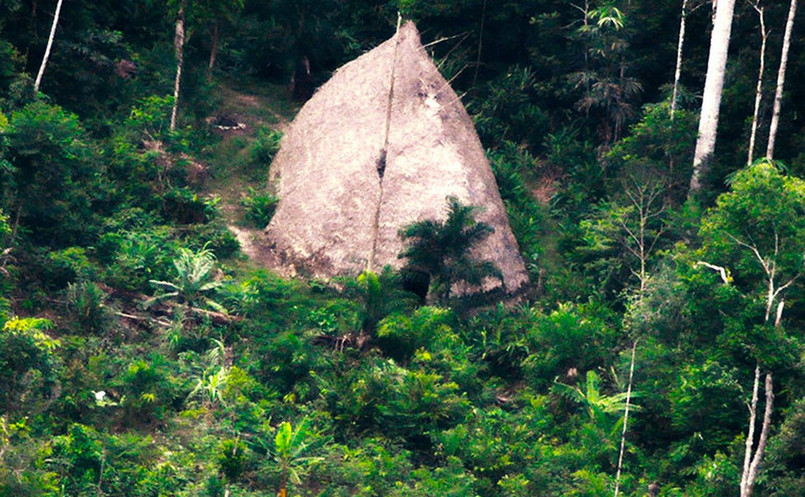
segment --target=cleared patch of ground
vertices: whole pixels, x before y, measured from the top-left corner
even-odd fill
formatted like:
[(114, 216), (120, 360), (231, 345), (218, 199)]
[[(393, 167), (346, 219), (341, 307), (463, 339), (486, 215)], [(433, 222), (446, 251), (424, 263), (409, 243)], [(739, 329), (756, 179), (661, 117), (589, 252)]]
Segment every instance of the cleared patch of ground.
[(208, 122), (220, 140), (209, 152), (205, 159), (211, 175), (204, 186), (205, 195), (220, 197), (219, 209), (227, 226), (239, 241), (242, 253), (248, 257), (251, 263), (261, 267), (266, 250), (260, 248), (263, 239), (263, 229), (248, 222), (245, 217), (246, 211), (242, 201), (251, 193), (266, 192), (271, 157), (265, 150), (273, 131), (284, 132), (298, 110), (298, 105), (291, 101), (288, 89), (280, 85), (222, 82), (216, 90), (220, 105), (212, 115), (208, 117)]

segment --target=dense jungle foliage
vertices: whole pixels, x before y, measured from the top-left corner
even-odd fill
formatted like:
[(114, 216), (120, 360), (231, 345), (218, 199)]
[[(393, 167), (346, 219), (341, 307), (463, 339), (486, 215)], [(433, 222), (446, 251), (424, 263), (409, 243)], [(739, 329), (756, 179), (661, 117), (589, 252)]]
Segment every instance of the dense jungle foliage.
[[(753, 450), (769, 435), (753, 489), (756, 496), (805, 497), (805, 180), (805, 54), (800, 16), (795, 23), (775, 159), (746, 163), (760, 49), (759, 6), (769, 33), (757, 140), (765, 143), (789, 2), (737, 3), (717, 143), (703, 191), (689, 199), (688, 189), (711, 31), (711, 2), (671, 0), (453, 0), (135, 0), (64, 2), (39, 91), (34, 89), (56, 9), (56, 0), (0, 0), (0, 496), (578, 496), (739, 496), (747, 441)], [(432, 268), (436, 284), (426, 302), (405, 291), (393, 270), (334, 281), (283, 280), (244, 257), (232, 230), (265, 227), (277, 202), (265, 185), (281, 129), (299, 108), (287, 84), (302, 61), (309, 60), (312, 85), (323, 83), (336, 68), (393, 35), (399, 14), (416, 22), (440, 69), (461, 95), (486, 148), (530, 275), (530, 287), (517, 302), (491, 304), (453, 296), (449, 285), (463, 274), (440, 259), (420, 261), (420, 268)], [(170, 127), (175, 72), (175, 23), (185, 14), (184, 63), (176, 129)], [(671, 103), (679, 21), (687, 20), (680, 92), (673, 113)], [(472, 207), (452, 205), (478, 237), (486, 228), (472, 225)], [(758, 377), (755, 425), (750, 430), (750, 408)], [(250, 125), (241, 130), (220, 130), (234, 121)], [(430, 236), (412, 226), (409, 237)], [(473, 274), (495, 275), (488, 266)]]

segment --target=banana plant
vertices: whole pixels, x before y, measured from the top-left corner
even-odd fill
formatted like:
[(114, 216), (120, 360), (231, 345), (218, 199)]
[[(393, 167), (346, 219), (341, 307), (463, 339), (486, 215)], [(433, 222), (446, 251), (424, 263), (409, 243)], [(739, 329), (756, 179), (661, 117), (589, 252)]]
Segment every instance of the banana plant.
[[(601, 392), (599, 375), (595, 371), (591, 370), (586, 373), (586, 382), (579, 386), (573, 386), (560, 383), (556, 383), (559, 392), (576, 403), (583, 405), (589, 416), (591, 421), (601, 428), (614, 433), (621, 425), (623, 418), (619, 418), (614, 427), (610, 425), (610, 415), (626, 412), (628, 392), (616, 393), (612, 395), (607, 395)], [(629, 410), (639, 410), (639, 407), (628, 401)], [(631, 392), (631, 398), (638, 397), (639, 392)]]
[(205, 358), (208, 365), (202, 374), (194, 377), (196, 384), (194, 388), (188, 396), (188, 400), (197, 397), (201, 397), (203, 401), (212, 404), (225, 404), (223, 393), (229, 378), (230, 369), (226, 363), (226, 350), (225, 345), (222, 340), (213, 339), (214, 347), (207, 351)]
[(288, 482), (297, 485), (301, 484), (301, 476), (309, 466), (323, 460), (323, 458), (307, 455), (321, 439), (320, 433), (310, 430), (306, 418), (294, 426), (287, 421), (281, 423), (276, 430), (273, 447), (270, 451), (271, 456), (278, 466), (281, 474), (280, 486), (277, 496), (282, 497), (288, 497)]

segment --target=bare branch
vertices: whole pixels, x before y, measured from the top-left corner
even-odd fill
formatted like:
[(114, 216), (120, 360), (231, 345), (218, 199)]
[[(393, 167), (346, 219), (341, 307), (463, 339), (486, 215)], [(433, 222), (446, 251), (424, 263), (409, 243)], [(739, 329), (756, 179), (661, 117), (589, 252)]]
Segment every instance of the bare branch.
[(641, 245), (642, 243), (640, 237), (636, 235), (634, 231), (628, 227), (624, 221), (619, 221), (619, 223), (622, 229), (627, 233), (628, 237), (632, 239), (636, 244)]
[(765, 57), (767, 41), (770, 31), (766, 29), (765, 24), (764, 8), (759, 6), (759, 0), (755, 0), (754, 3), (749, 2), (758, 14), (761, 34), (761, 46), (760, 50), (758, 75), (756, 85), (754, 106), (750, 137), (747, 155), (747, 166), (752, 163), (754, 156), (754, 151), (758, 125), (760, 109), (763, 93), (762, 91), (765, 68)]
[(786, 283), (778, 288), (774, 291), (773, 296), (775, 298), (784, 290), (790, 286), (801, 276), (802, 276), (802, 273), (799, 273), (792, 278)]
[(657, 231), (655, 235), (649, 245), (647, 249), (647, 252), (651, 252), (661, 236), (665, 233), (665, 231), (664, 227), (660, 227)]
[(626, 250), (631, 254), (637, 258), (639, 259), (643, 256), (642, 255), (640, 251), (627, 245), (625, 245)]
[(767, 262), (761, 255), (756, 247), (745, 242), (744, 242), (731, 234), (727, 233), (727, 236), (740, 245), (751, 250), (761, 264), (764, 270), (768, 274), (770, 274), (770, 270), (769, 266)]
[(432, 46), (436, 45), (445, 41), (448, 41), (459, 37), (463, 38), (458, 43), (460, 45), (469, 34), (469, 30), (465, 32), (454, 35), (439, 38), (424, 45), (423, 44), (423, 48), (428, 48)]
[(570, 3), (570, 5), (584, 14), (587, 15), (589, 6), (588, 6), (587, 2), (584, 8), (581, 7), (573, 3)]
[(713, 270), (717, 271), (720, 275), (722, 280), (725, 285), (729, 285), (729, 277), (727, 272), (725, 268), (721, 266), (714, 265), (704, 261), (699, 261), (694, 265), (701, 265)]
[[(636, 206), (641, 206), (642, 202), (635, 198), (633, 191), (631, 189), (627, 188), (625, 192), (632, 204)], [(639, 189), (641, 187), (637, 187), (639, 191)]]

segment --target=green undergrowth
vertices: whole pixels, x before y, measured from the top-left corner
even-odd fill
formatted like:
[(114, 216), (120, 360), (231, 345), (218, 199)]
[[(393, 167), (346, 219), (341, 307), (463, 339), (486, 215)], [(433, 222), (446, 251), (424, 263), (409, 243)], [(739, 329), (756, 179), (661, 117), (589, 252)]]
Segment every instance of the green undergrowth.
[(242, 129), (213, 131), (219, 135), (219, 141), (205, 157), (209, 172), (209, 179), (204, 187), (205, 191), (219, 195), (222, 200), (222, 211), (227, 222), (247, 228), (263, 228), (273, 213), (268, 182), (270, 165), (278, 149), (282, 132), (299, 108), (289, 100), (287, 89), (277, 85), (240, 83), (232, 86), (220, 86), (219, 91), (222, 102), (217, 114), (234, 120), (244, 125)]
[[(273, 201), (266, 180), (283, 124), (292, 114), (286, 89), (207, 84), (204, 91), (218, 92), (211, 115), (243, 118), (244, 130), (218, 130), (203, 120), (172, 132), (166, 127), (170, 96), (142, 97), (104, 136), (86, 132), (78, 116), (42, 99), (18, 102), (0, 116), (0, 241), (0, 495), (61, 496), (440, 496), (516, 497), (538, 495), (605, 496), (617, 485), (624, 496), (705, 496), (734, 496), (741, 478), (747, 410), (756, 365), (774, 374), (774, 422), (758, 491), (767, 496), (801, 496), (802, 398), (802, 255), (805, 245), (805, 186), (778, 165), (764, 160), (740, 171), (710, 211), (679, 202), (673, 175), (665, 173), (660, 158), (682, 153), (669, 145), (691, 137), (690, 119), (670, 120), (662, 105), (645, 109), (644, 121), (601, 157), (570, 128), (544, 136), (537, 129), (528, 139), (544, 141), (536, 149), (500, 138), (488, 154), (532, 283), (516, 301), (458, 299), (450, 292), (454, 283), (497, 275), (493, 267), (477, 268), (469, 250), (491, 228), (473, 222), (474, 207), (453, 202), (446, 224), (425, 220), (408, 228), (409, 269), (430, 275), (425, 297), (406, 290), (407, 276), (389, 269), (331, 281), (283, 278), (247, 262), (228, 226), (260, 228), (270, 218)], [(759, 252), (775, 257), (774, 284), (786, 291), (785, 302), (773, 310), (764, 299), (769, 273)], [(495, 111), (482, 122), (487, 134), (506, 130), (505, 112)], [(656, 147), (644, 146), (660, 130), (675, 138)], [(642, 258), (635, 232), (654, 241)], [(517, 120), (521, 125), (540, 112), (533, 108)]]

